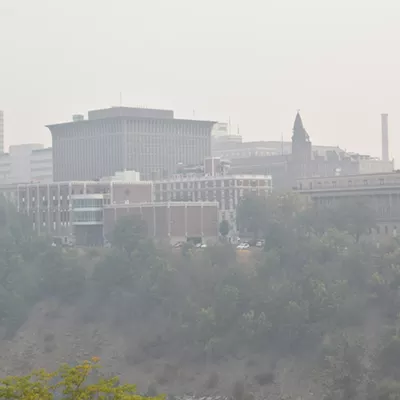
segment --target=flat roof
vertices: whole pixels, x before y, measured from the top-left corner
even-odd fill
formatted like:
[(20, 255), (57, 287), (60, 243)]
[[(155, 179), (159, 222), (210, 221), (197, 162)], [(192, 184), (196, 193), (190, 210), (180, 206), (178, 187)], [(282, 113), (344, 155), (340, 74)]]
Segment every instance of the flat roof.
[(361, 174), (341, 175), (335, 175), (319, 177), (299, 178), (298, 177), (297, 181), (303, 181), (316, 180), (321, 179), (319, 180), (334, 179), (341, 179), (339, 178), (345, 179), (349, 178), (366, 177), (375, 177), (384, 175), (387, 176), (394, 175), (392, 176), (397, 175), (400, 177), (400, 171), (394, 171), (390, 172), (381, 172), (367, 173)]
[(117, 116), (116, 117), (106, 118), (92, 119), (88, 119), (76, 121), (72, 121), (64, 122), (53, 124), (46, 125), (44, 126), (50, 129), (54, 127), (75, 125), (92, 124), (98, 123), (99, 121), (122, 120), (136, 120), (155, 121), (176, 122), (180, 123), (184, 122), (187, 123), (206, 124), (213, 125), (217, 122), (215, 121), (202, 120), (186, 119), (172, 118), (142, 117)]

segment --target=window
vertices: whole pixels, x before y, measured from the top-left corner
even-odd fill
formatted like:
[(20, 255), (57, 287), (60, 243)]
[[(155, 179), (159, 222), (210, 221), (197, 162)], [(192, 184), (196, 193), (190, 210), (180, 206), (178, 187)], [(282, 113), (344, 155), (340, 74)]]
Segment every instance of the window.
[(363, 182), (364, 186), (367, 186), (368, 184), (368, 180), (366, 179), (365, 178)]
[(337, 182), (336, 181), (332, 181), (332, 185), (335, 189), (337, 185)]
[(384, 179), (382, 178), (379, 179), (379, 184), (382, 185), (384, 185)]

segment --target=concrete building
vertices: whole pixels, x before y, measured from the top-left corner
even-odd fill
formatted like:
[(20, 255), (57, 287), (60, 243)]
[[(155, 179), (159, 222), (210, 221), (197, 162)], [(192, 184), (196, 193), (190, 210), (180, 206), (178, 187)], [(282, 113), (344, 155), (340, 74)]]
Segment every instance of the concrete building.
[(179, 119), (174, 118), (174, 111), (121, 107), (108, 108), (110, 109), (90, 111), (86, 121), (80, 116), (75, 116), (74, 121), (48, 126), (52, 134), (53, 146), (53, 175), (55, 181), (84, 180), (98, 179), (104, 176), (113, 175), (116, 171), (131, 170), (138, 171), (144, 179), (153, 179), (171, 176), (176, 170), (178, 164), (201, 163), (204, 158), (211, 155), (211, 132), (214, 122)]
[(30, 157), (30, 182), (34, 182), (49, 183), (53, 182), (53, 170), (52, 147), (48, 148), (33, 150)]
[(0, 111), (0, 154), (3, 154), (4, 152), (4, 113), (1, 109)]
[(177, 201), (180, 202), (217, 202), (219, 209), (219, 221), (224, 220), (228, 220), (235, 231), (236, 225), (236, 211), (241, 199), (248, 193), (254, 193), (261, 196), (266, 196), (270, 194), (272, 190), (272, 183), (271, 176), (261, 175), (213, 175), (210, 173), (205, 175), (178, 175), (168, 180), (158, 181), (154, 182), (154, 201), (159, 202)]
[(14, 185), (16, 193), (14, 201), (19, 212), (26, 214), (31, 218), (33, 229), (39, 234), (44, 234), (54, 237), (61, 237), (76, 238), (78, 243), (102, 244), (103, 240), (103, 228), (102, 219), (103, 207), (108, 205), (129, 204), (145, 202), (152, 202), (152, 182), (122, 182), (74, 181), (76, 182), (34, 183)]
[(212, 133), (212, 156), (217, 155), (213, 152), (217, 152), (221, 149), (235, 147), (242, 143), (242, 136), (239, 135), (239, 133), (231, 133), (230, 125), (227, 123), (217, 123), (213, 126)]
[(347, 198), (360, 198), (364, 200), (367, 205), (371, 207), (374, 211), (378, 221), (377, 229), (373, 234), (397, 236), (400, 225), (400, 173), (394, 172), (389, 173), (366, 174), (317, 178), (299, 179), (296, 188), (296, 192), (304, 198), (306, 203), (320, 205), (324, 206), (334, 204), (336, 201)]
[[(147, 224), (149, 235), (157, 239), (172, 242), (180, 241), (195, 237), (201, 241), (216, 240), (218, 236), (218, 204), (214, 202), (201, 202), (188, 204), (181, 202), (154, 203), (153, 182), (136, 180), (137, 174), (130, 170), (103, 181), (78, 181), (47, 183), (34, 183), (11, 185), (0, 185), (0, 191), (7, 199), (15, 204), (19, 212), (28, 216), (32, 223), (32, 229), (40, 235), (44, 235), (80, 245), (103, 246), (105, 236), (111, 232), (117, 220), (133, 213), (140, 213)], [(128, 181), (129, 177), (135, 177), (134, 181)]]
[(51, 153), (51, 149), (44, 149), (42, 144), (34, 144), (28, 144), (14, 145), (10, 146), (8, 153), (0, 154), (0, 184), (27, 183), (34, 181), (40, 181), (44, 178), (46, 182), (51, 182), (52, 170)]

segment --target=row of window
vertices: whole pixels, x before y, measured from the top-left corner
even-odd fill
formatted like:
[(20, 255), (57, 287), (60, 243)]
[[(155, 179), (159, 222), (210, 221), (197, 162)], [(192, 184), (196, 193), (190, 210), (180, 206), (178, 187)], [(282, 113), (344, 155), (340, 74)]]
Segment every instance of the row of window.
[[(330, 182), (324, 181), (325, 182), (319, 181), (316, 182), (316, 187), (313, 186), (313, 181), (309, 182), (308, 187), (310, 189), (317, 188), (315, 189), (322, 188), (332, 187), (334, 188), (339, 187), (343, 187), (342, 181), (339, 182), (341, 186), (338, 186), (338, 184), (337, 180), (334, 180)], [(380, 177), (378, 181), (369, 181), (368, 179), (364, 179), (362, 182), (363, 187), (364, 186), (368, 186), (371, 184), (372, 186), (376, 186), (377, 184), (382, 185), (380, 186), (385, 185), (385, 179)], [(348, 179), (347, 183), (347, 187), (360, 186), (361, 181), (357, 180), (353, 181), (352, 179)], [(304, 189), (303, 184), (301, 181), (299, 184), (299, 189), (302, 190)], [(400, 184), (400, 178), (398, 183), (396, 184)], [(391, 182), (386, 182), (389, 183)]]

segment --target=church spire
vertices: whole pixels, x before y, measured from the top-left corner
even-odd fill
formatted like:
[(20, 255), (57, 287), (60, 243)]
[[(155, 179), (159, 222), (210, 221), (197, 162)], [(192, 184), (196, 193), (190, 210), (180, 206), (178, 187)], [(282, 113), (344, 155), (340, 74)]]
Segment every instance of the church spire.
[(293, 133), (292, 140), (306, 141), (310, 140), (309, 136), (303, 125), (299, 110), (298, 109), (295, 119), (293, 127)]

